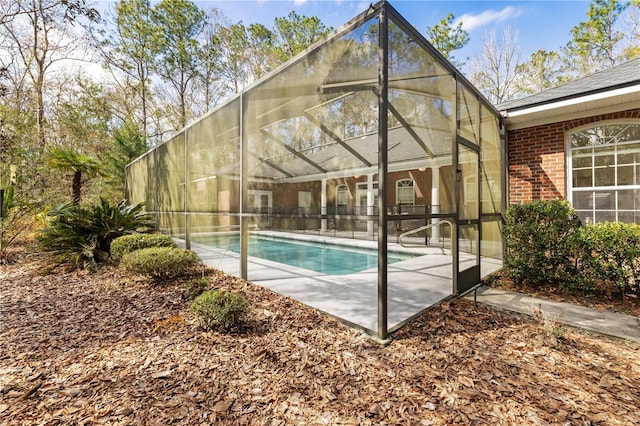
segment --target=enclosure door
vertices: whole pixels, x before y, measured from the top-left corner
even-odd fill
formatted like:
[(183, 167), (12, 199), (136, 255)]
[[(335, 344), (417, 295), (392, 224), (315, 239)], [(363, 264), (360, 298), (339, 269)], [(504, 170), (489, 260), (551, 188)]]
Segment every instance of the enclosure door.
[(479, 149), (474, 145), (459, 139), (458, 144), (458, 163), (456, 181), (457, 181), (458, 205), (457, 246), (458, 256), (457, 293), (463, 293), (480, 282), (480, 260), (479, 256), (480, 232), (480, 220), (479, 155)]

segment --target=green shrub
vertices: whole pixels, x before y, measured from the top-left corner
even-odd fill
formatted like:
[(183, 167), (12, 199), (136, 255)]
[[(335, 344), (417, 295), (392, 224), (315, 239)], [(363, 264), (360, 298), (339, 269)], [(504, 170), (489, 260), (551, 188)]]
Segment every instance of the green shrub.
[(101, 198), (98, 204), (86, 207), (75, 204), (66, 204), (51, 210), (48, 214), (50, 219), (47, 226), (42, 229), (38, 237), (39, 244), (46, 250), (57, 256), (59, 260), (70, 262), (73, 266), (84, 267), (108, 260), (112, 241), (123, 235), (153, 228), (154, 224), (152, 217), (142, 211), (144, 204), (128, 205), (122, 202), (117, 205), (112, 205), (106, 200)]
[(576, 257), (574, 240), (576, 231), (581, 225), (578, 216), (566, 200), (550, 200), (514, 205), (508, 208), (505, 213), (506, 222), (504, 229), (507, 250), (505, 258), (505, 265), (513, 279), (519, 282), (525, 282), (535, 286), (547, 283), (555, 283), (562, 288), (571, 289), (575, 284), (577, 277)]
[(184, 288), (185, 294), (184, 292), (184, 297), (189, 300), (193, 300), (207, 290), (208, 286), (209, 286), (209, 282), (206, 278), (202, 277), (198, 277), (190, 280), (186, 283)]
[(170, 236), (162, 233), (136, 233), (134, 234), (126, 235), (119, 237), (112, 242), (110, 251), (112, 259), (119, 260), (126, 254), (140, 249), (152, 247), (177, 247), (177, 246)]
[(191, 309), (197, 317), (202, 327), (209, 329), (220, 327), (227, 330), (239, 325), (246, 317), (250, 311), (249, 303), (240, 295), (224, 290), (208, 290), (197, 297), (191, 305)]
[(583, 227), (578, 234), (577, 242), (581, 253), (581, 274), (584, 281), (584, 287), (590, 288), (609, 283), (613, 285), (623, 296), (628, 293), (640, 294), (640, 225), (627, 223), (598, 223)]
[(134, 251), (123, 256), (120, 262), (120, 267), (125, 270), (136, 273), (148, 276), (157, 281), (163, 281), (183, 275), (190, 271), (198, 264), (199, 260), (197, 256), (194, 252), (174, 247), (151, 247)]

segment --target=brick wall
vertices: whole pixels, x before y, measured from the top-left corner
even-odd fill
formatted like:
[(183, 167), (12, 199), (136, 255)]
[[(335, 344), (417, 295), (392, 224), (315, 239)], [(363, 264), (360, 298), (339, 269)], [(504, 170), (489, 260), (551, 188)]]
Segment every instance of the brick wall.
[(509, 153), (509, 200), (511, 205), (522, 202), (566, 198), (566, 182), (565, 167), (566, 163), (565, 144), (565, 134), (572, 129), (593, 123), (617, 119), (640, 119), (640, 108), (630, 110), (555, 123), (515, 130), (508, 133)]

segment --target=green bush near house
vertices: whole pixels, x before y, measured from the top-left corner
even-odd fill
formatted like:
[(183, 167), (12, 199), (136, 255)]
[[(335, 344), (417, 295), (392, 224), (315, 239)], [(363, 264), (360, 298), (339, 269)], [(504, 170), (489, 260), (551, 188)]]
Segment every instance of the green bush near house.
[(587, 290), (608, 284), (612, 284), (609, 288), (613, 290), (617, 289), (622, 296), (629, 293), (640, 294), (640, 225), (629, 223), (598, 223), (581, 228), (576, 239), (577, 247), (580, 252), (580, 275), (582, 287)]
[(127, 271), (144, 275), (150, 277), (158, 282), (164, 281), (184, 275), (195, 268), (199, 264), (199, 260), (197, 256), (194, 252), (174, 247), (150, 247), (137, 250), (124, 255), (121, 259), (119, 264), (120, 268)]
[(111, 245), (111, 255), (112, 259), (117, 261), (121, 259), (124, 255), (140, 249), (154, 247), (178, 247), (169, 235), (158, 233), (134, 233), (136, 234), (125, 235), (114, 240)]
[(520, 283), (535, 286), (547, 284), (566, 291), (578, 290), (585, 292), (599, 291), (609, 294), (617, 294), (622, 297), (633, 294), (636, 300), (640, 302), (640, 224), (606, 222), (582, 226), (576, 214), (567, 201), (561, 200), (552, 200), (527, 203), (511, 206), (505, 212), (506, 223), (504, 228), (507, 251), (505, 258), (505, 267), (511, 278)]
[(247, 316), (250, 311), (249, 305), (245, 298), (238, 294), (225, 290), (208, 290), (197, 297), (191, 305), (191, 309), (198, 319), (202, 327), (208, 329), (221, 328), (228, 330), (241, 324)]
[(549, 200), (513, 205), (506, 210), (505, 215), (506, 222), (504, 229), (507, 249), (505, 259), (505, 265), (513, 279), (518, 282), (537, 286), (549, 283), (557, 283), (561, 286), (572, 287), (575, 281), (577, 272), (575, 246), (574, 238), (581, 225), (579, 218), (568, 202), (564, 200)]

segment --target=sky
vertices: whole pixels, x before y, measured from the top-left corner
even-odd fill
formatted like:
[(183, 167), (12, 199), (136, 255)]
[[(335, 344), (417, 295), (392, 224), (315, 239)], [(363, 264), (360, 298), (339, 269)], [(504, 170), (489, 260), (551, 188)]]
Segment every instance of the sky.
[[(389, 3), (408, 21), (424, 35), (427, 27), (435, 25), (451, 12), (455, 17), (455, 23), (462, 22), (464, 29), (469, 33), (470, 43), (463, 49), (453, 52), (454, 57), (463, 61), (468, 57), (477, 56), (482, 50), (483, 38), (487, 30), (494, 29), (498, 35), (506, 25), (517, 31), (521, 62), (528, 60), (531, 54), (540, 49), (549, 50), (558, 50), (571, 39), (570, 30), (579, 23), (587, 19), (587, 13), (590, 2), (581, 0), (563, 1), (540, 0), (536, 1), (489, 1), (455, 0), (444, 1), (430, 0), (390, 0)], [(233, 23), (242, 21), (244, 24), (261, 23), (269, 28), (273, 28), (274, 18), (288, 15), (294, 9), (299, 15), (316, 16), (326, 25), (338, 28), (367, 8), (371, 2), (358, 0), (219, 0), (215, 1), (195, 1), (202, 9), (217, 8)]]

